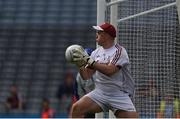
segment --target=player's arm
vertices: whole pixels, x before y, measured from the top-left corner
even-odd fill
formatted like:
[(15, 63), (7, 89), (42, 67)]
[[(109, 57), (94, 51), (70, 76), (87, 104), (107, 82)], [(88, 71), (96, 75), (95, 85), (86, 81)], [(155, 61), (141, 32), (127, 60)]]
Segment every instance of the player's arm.
[(110, 76), (117, 72), (118, 70), (119, 72), (120, 67), (110, 63), (108, 64), (103, 64), (96, 62), (95, 63), (93, 66), (90, 66), (94, 69), (95, 69), (100, 72), (108, 76)]
[(84, 80), (92, 79), (91, 78), (92, 76), (95, 72), (95, 70), (93, 69), (83, 67), (79, 69), (79, 72), (81, 76), (83, 79)]
[(97, 70), (102, 73), (109, 76), (112, 75), (119, 70), (119, 68), (113, 64), (109, 63), (110, 64), (103, 64), (96, 62), (91, 58), (83, 52), (78, 50), (76, 50), (75, 52), (74, 50), (73, 58), (74, 56), (74, 61), (79, 62), (86, 62), (84, 63), (88, 65), (88, 68), (80, 68), (80, 73), (83, 79), (87, 80), (87, 79), (91, 78), (91, 77), (96, 70)]
[(128, 64), (129, 64), (129, 59), (128, 55), (126, 51), (122, 46), (121, 48), (117, 48), (119, 49), (117, 50), (115, 55), (112, 57), (111, 62), (110, 60), (108, 64), (103, 64), (96, 62), (94, 64), (90, 65), (95, 69), (104, 74), (108, 76), (110, 76), (114, 74), (118, 71), (123, 67)]
[(84, 53), (80, 51), (76, 51), (74, 54), (74, 56), (75, 60), (79, 61), (83, 62), (82, 61), (86, 62), (86, 65), (87, 63), (89, 67), (102, 73), (108, 76), (111, 76), (112, 75), (121, 69), (122, 66), (128, 63), (129, 63), (129, 59), (126, 51), (125, 50), (124, 48), (122, 51), (122, 53), (120, 52), (116, 52), (121, 54), (122, 55), (117, 54), (118, 57), (115, 56), (112, 61), (113, 62), (111, 62), (107, 64), (103, 64), (96, 62), (90, 57), (88, 56)]

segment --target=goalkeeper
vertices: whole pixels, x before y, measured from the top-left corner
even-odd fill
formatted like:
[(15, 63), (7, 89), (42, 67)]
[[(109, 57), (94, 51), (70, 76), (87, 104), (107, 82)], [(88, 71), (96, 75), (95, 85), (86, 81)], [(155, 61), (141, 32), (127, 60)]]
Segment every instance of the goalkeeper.
[(118, 44), (113, 43), (116, 36), (116, 31), (113, 25), (106, 23), (99, 26), (92, 26), (97, 31), (96, 36), (96, 41), (100, 47), (93, 51), (90, 57), (84, 52), (79, 50), (73, 50), (73, 59), (79, 67), (79, 71), (83, 79), (90, 79), (95, 72), (95, 89), (83, 97), (72, 106), (70, 117), (75, 118), (83, 118), (86, 113), (96, 113), (104, 111), (112, 110), (117, 118), (126, 118), (124, 117), (133, 118), (137, 118), (138, 116), (137, 112), (131, 99), (134, 93), (134, 81), (130, 73), (129, 68), (130, 64), (128, 55), (124, 47)]

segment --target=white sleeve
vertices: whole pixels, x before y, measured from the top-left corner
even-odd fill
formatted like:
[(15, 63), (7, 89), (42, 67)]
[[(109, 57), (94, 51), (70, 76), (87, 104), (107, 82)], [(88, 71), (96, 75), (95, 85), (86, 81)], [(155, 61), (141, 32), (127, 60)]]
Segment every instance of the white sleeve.
[(95, 50), (91, 53), (90, 59), (91, 57), (94, 61), (96, 56), (96, 55), (99, 50), (99, 48)]
[(111, 59), (111, 63), (117, 66), (124, 66), (125, 64), (129, 64), (129, 58), (127, 53), (125, 49), (126, 48), (121, 47), (121, 49), (118, 49), (115, 54), (112, 60)]
[(94, 50), (91, 54), (90, 59), (91, 57), (94, 61), (95, 57), (95, 52)]

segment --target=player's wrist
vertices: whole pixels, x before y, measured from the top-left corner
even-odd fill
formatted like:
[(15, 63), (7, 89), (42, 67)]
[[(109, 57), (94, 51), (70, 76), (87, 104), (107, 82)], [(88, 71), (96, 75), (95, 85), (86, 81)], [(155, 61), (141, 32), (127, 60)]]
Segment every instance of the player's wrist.
[(94, 60), (89, 57), (87, 60), (87, 62), (90, 66), (94, 66), (95, 62)]

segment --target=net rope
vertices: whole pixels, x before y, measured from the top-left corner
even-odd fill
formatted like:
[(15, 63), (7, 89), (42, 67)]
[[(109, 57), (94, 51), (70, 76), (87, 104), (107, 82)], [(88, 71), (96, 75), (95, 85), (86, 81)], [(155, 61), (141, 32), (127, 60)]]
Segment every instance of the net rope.
[[(136, 84), (135, 105), (141, 117), (155, 117), (160, 110), (160, 101), (168, 96), (172, 98), (179, 97), (180, 84), (179, 83), (179, 60), (180, 42), (178, 34), (179, 30), (178, 26), (177, 11), (175, 5), (170, 7), (156, 11), (152, 13), (141, 16), (134, 18), (118, 23), (118, 33), (119, 37), (118, 41), (126, 48), (130, 58), (132, 74), (135, 80)], [(118, 19), (119, 19), (135, 14), (154, 8), (174, 2), (174, 0), (152, 0), (148, 1), (136, 0), (129, 0), (118, 4)], [(110, 7), (107, 7), (105, 20), (110, 22)]]

